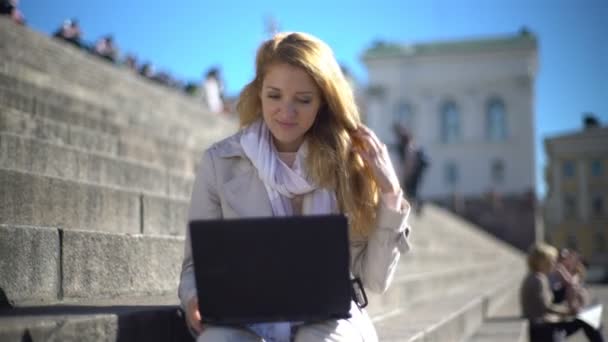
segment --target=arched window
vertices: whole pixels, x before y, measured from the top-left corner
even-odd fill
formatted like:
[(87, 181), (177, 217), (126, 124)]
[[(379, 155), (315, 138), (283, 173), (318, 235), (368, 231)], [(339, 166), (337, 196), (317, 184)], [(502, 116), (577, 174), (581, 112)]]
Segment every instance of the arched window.
[(448, 185), (453, 186), (458, 184), (460, 176), (459, 173), (458, 165), (454, 162), (453, 161), (449, 161), (445, 163), (444, 168), (444, 181), (446, 185)]
[(411, 131), (413, 130), (413, 113), (412, 108), (407, 102), (401, 102), (396, 105), (394, 115), (394, 122)]
[(458, 109), (456, 105), (453, 101), (448, 101), (441, 106), (440, 113), (440, 135), (441, 142), (446, 143), (457, 142), (460, 138), (460, 115)]
[(505, 106), (503, 101), (495, 98), (489, 101), (488, 103), (486, 115), (486, 124), (487, 136), (488, 140), (493, 141), (503, 141), (507, 138), (506, 115)]
[(491, 178), (494, 184), (501, 184), (504, 182), (505, 174), (505, 168), (504, 163), (501, 159), (496, 159), (492, 161), (491, 168)]

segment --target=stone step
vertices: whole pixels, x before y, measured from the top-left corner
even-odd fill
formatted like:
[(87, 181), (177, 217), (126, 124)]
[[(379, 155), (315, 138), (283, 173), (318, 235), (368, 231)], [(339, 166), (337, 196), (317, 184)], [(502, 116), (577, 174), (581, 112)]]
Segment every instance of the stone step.
[(373, 317), (378, 333), (380, 341), (387, 342), (397, 341), (420, 342), (428, 342), (462, 341), (473, 335), (483, 323), (486, 309), (494, 299), (498, 295), (507, 287), (511, 287), (518, 283), (520, 277), (504, 273), (487, 277), (476, 282), (477, 286), (469, 286), (464, 290), (447, 295), (438, 295), (424, 301), (402, 306), (394, 310)]
[(509, 274), (521, 270), (524, 264), (511, 264), (500, 261), (481, 263), (474, 263), (458, 266), (451, 266), (447, 265), (425, 271), (419, 267), (412, 272), (407, 268), (403, 267), (399, 268), (391, 287), (383, 294), (368, 293), (370, 304), (368, 310), (371, 316), (387, 312), (391, 312), (400, 308), (422, 301), (431, 300), (437, 297), (458, 293), (469, 288), (475, 288), (486, 279), (498, 274)]
[[(46, 88), (0, 72), (0, 106), (18, 109), (26, 113), (38, 115), (108, 133), (117, 134), (127, 130), (135, 135), (160, 140), (167, 144), (172, 143), (184, 148), (197, 149), (236, 131), (236, 122), (217, 115), (212, 116), (201, 113), (197, 119), (179, 123), (172, 123), (171, 115), (154, 116), (141, 109), (135, 109), (129, 110), (123, 107), (113, 110), (75, 98), (72, 94), (68, 95), (60, 93), (54, 88)], [(136, 113), (140, 118), (134, 119)]]
[(414, 248), (409, 252), (401, 257), (400, 262), (400, 267), (426, 267), (429, 265), (442, 265), (445, 267), (451, 267), (455, 265), (459, 265), (482, 262), (492, 260), (501, 260), (507, 262), (507, 263), (514, 260), (511, 256), (487, 250), (479, 251), (479, 252), (468, 250), (450, 250), (449, 248), (436, 252), (432, 250), (426, 250), (418, 248)]
[[(5, 292), (6, 297), (17, 306), (46, 303), (51, 304), (61, 301), (83, 298), (91, 299), (150, 294), (176, 293), (184, 244), (184, 237), (136, 234), (119, 234), (71, 229), (24, 226), (6, 224), (0, 226), (0, 257), (8, 262), (0, 264), (0, 286)], [(389, 291), (383, 295), (369, 293), (371, 315), (394, 310), (402, 306), (431, 298), (435, 296), (455, 293), (498, 272), (505, 272), (501, 261), (490, 263), (447, 267), (435, 264), (425, 268), (398, 268), (396, 277)]]
[[(115, 108), (123, 108), (130, 111), (144, 109), (149, 112), (148, 117), (152, 116), (157, 118), (168, 116), (196, 121), (201, 112), (205, 112), (201, 106), (200, 102), (179, 92), (173, 92), (165, 87), (161, 87), (141, 78), (129, 71), (114, 67), (95, 57), (75, 50), (47, 37), (42, 36), (25, 28), (18, 33), (10, 30), (1, 31), (0, 36), (11, 44), (0, 45), (0, 55), (5, 62), (5, 70), (20, 70), (15, 76), (20, 79), (28, 79), (38, 84), (46, 83), (50, 88), (55, 87), (89, 100)], [(33, 39), (38, 42), (32, 44)]]
[[(153, 164), (163, 168), (188, 173), (193, 173), (202, 152), (159, 139), (136, 130), (117, 127), (110, 133), (90, 127), (92, 125), (98, 128), (106, 125), (100, 122), (98, 126), (95, 121), (84, 123), (81, 119), (77, 122), (69, 121), (70, 117), (58, 116), (49, 117), (29, 114), (17, 109), (0, 106), (0, 130), (72, 146), (91, 151), (108, 154), (129, 159)], [(78, 123), (87, 125), (81, 127)]]
[(176, 297), (183, 251), (184, 237), (156, 236), (137, 234), (118, 234), (53, 228), (0, 225), (0, 268), (0, 287), (13, 306), (48, 305), (82, 299), (95, 299), (169, 294)]
[(0, 309), (0, 340), (4, 342), (41, 341), (157, 341), (193, 341), (183, 319), (177, 309), (175, 296), (168, 297), (118, 298), (111, 301), (80, 301), (75, 303), (65, 302), (55, 306), (47, 307), (32, 306), (14, 309)]
[[(182, 109), (199, 109), (199, 103), (180, 92), (176, 92), (140, 77), (127, 70), (117, 67), (87, 53), (25, 27), (16, 27), (9, 22), (5, 20), (0, 22), (0, 41), (9, 43), (0, 45), (0, 51), (9, 55), (4, 57), (16, 57), (17, 61), (31, 67), (81, 84), (90, 86), (94, 89), (103, 89), (110, 93), (118, 93), (119, 97), (111, 97), (116, 100), (132, 95), (138, 95), (140, 99), (145, 99), (154, 105), (166, 102), (181, 102)], [(157, 97), (164, 96), (162, 100)], [(149, 101), (146, 97), (150, 97)]]
[[(173, 296), (165, 296), (160, 300), (153, 298), (130, 299), (131, 297), (101, 300), (64, 300), (52, 306), (26, 306), (0, 311), (0, 335), (3, 341), (19, 340), (28, 331), (36, 336), (47, 337), (50, 329), (56, 329), (53, 333), (64, 338), (79, 338), (91, 336), (90, 340), (118, 340), (116, 320), (122, 321), (122, 328), (132, 332), (129, 338), (138, 340), (142, 338), (138, 328), (131, 326), (134, 321), (145, 321), (149, 324), (154, 323), (159, 311), (164, 313), (158, 321), (163, 326), (169, 323), (183, 329), (182, 320), (174, 316), (165, 316), (169, 312), (175, 313), (175, 306), (159, 307), (159, 303), (164, 305), (175, 300)], [(497, 290), (493, 286), (495, 279), (487, 280), (482, 284), (493, 289), (484, 292), (474, 291), (459, 292), (448, 297), (439, 295), (436, 301), (422, 301), (394, 311), (372, 316), (382, 341), (423, 341), (454, 341), (461, 340), (454, 337), (470, 336), (483, 319), (484, 308)], [(171, 336), (162, 333), (164, 339), (174, 340)], [(120, 318), (124, 315), (130, 315), (132, 320)], [(441, 302), (441, 308), (437, 309), (437, 301)], [(182, 338), (188, 335), (179, 334)]]
[(527, 342), (527, 324), (525, 320), (513, 318), (514, 319), (490, 319), (486, 320), (475, 334), (466, 341), (468, 342)]
[(66, 87), (58, 87), (54, 85), (39, 84), (34, 81), (28, 81), (28, 75), (31, 79), (36, 75), (33, 71), (24, 69), (19, 65), (12, 65), (4, 72), (0, 71), (0, 89), (14, 92), (36, 98), (43, 99), (47, 104), (60, 107), (66, 110), (85, 114), (92, 117), (122, 125), (132, 125), (136, 123), (145, 123), (151, 119), (159, 120), (163, 123), (189, 127), (191, 126), (212, 127), (219, 125), (225, 125), (234, 126), (236, 120), (232, 117), (219, 115), (203, 111), (197, 112), (193, 115), (182, 118), (178, 117), (180, 113), (160, 112), (160, 107), (156, 106), (149, 108), (145, 106), (138, 106), (131, 108), (124, 103), (117, 106), (108, 106), (108, 102), (99, 101), (100, 93), (96, 91), (78, 96), (82, 89), (71, 85), (63, 85)]
[[(412, 244), (416, 247), (431, 248), (440, 249), (447, 245), (454, 247), (461, 246), (467, 249), (474, 249), (487, 250), (494, 249), (506, 252), (519, 259), (525, 255), (522, 252), (482, 230), (445, 209), (434, 205), (426, 205), (422, 216), (410, 215), (410, 224), (414, 228), (412, 232)], [(419, 225), (419, 222), (424, 222), (424, 229), (415, 228)]]
[(519, 303), (519, 288), (520, 283), (516, 283), (502, 291), (498, 295), (493, 306), (486, 308), (486, 313), (484, 322), (474, 335), (467, 339), (467, 342), (528, 342), (528, 324), (526, 320), (521, 317), (521, 311)]
[(74, 181), (13, 170), (0, 168), (0, 224), (61, 227), (67, 229), (80, 229), (120, 233), (140, 234), (183, 235), (187, 221), (188, 200), (155, 195)]
[(170, 172), (153, 166), (126, 160), (97, 153), (88, 152), (78, 148), (50, 143), (9, 133), (2, 132), (0, 126), (0, 167), (5, 168), (25, 171), (37, 174), (61, 178), (88, 183), (165, 196), (180, 198), (189, 198), (192, 191), (193, 177)]

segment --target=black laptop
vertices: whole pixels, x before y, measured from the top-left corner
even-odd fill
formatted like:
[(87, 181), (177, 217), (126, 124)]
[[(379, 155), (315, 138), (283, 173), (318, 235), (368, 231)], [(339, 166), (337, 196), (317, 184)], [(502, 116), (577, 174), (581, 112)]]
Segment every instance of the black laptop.
[(331, 319), (350, 318), (349, 313), (353, 290), (349, 270), (350, 258), (347, 220), (343, 215), (309, 216), (258, 218), (227, 220), (197, 220), (189, 223), (192, 245), (192, 250), (200, 311), (203, 322), (215, 324), (243, 324), (279, 321), (313, 321)]

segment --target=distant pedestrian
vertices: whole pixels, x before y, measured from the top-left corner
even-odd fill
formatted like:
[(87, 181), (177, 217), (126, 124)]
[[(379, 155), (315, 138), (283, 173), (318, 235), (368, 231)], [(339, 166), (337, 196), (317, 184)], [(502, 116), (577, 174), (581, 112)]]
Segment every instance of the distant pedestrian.
[(418, 190), (422, 181), (426, 170), (430, 164), (429, 160), (423, 149), (415, 144), (413, 136), (407, 129), (399, 124), (394, 124), (395, 133), (397, 134), (399, 155), (403, 165), (402, 178), (402, 182), (404, 186), (406, 196), (414, 208), (417, 214), (421, 214), (423, 202), (419, 195)]
[(203, 101), (208, 109), (212, 112), (216, 113), (220, 113), (224, 111), (223, 100), (224, 96), (223, 91), (223, 83), (220, 76), (220, 72), (218, 68), (210, 68), (207, 73), (201, 87), (203, 99)]

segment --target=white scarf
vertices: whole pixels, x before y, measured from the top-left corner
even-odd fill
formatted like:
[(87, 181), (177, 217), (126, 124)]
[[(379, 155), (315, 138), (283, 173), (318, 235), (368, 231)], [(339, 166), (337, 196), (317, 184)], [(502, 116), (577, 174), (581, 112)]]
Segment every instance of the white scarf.
[[(319, 188), (310, 181), (305, 173), (304, 166), (304, 161), (308, 150), (306, 142), (299, 148), (292, 169), (280, 160), (271, 138), (271, 133), (263, 120), (259, 120), (244, 128), (240, 143), (248, 159), (252, 162), (265, 186), (271, 204), (273, 216), (290, 216), (294, 214), (290, 199), (297, 195), (303, 195), (303, 201), (302, 214), (307, 215), (317, 215), (337, 213), (337, 208), (335, 194), (327, 189)], [(266, 341), (279, 342), (288, 342), (290, 339), (292, 323), (287, 322), (253, 324), (249, 327)]]
[(307, 215), (317, 215), (337, 213), (337, 208), (335, 194), (327, 189), (317, 187), (307, 176), (304, 167), (304, 163), (308, 150), (306, 141), (297, 151), (295, 161), (292, 169), (280, 160), (271, 138), (271, 134), (267, 126), (261, 119), (245, 128), (240, 140), (241, 145), (247, 157), (253, 164), (266, 188), (274, 216), (292, 216), (293, 212), (290, 199), (297, 195), (303, 195), (303, 203), (302, 214)]

